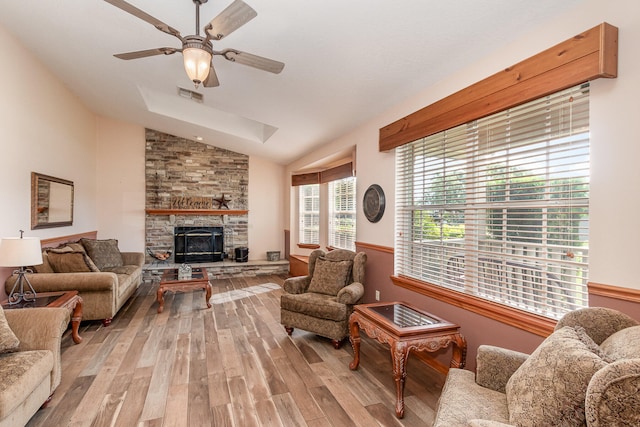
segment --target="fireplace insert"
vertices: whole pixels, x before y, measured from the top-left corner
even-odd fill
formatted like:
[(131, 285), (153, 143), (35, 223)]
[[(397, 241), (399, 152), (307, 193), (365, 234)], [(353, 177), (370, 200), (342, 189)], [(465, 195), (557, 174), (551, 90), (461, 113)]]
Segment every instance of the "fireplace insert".
[(224, 238), (223, 227), (192, 227), (182, 226), (174, 228), (174, 258), (176, 263), (200, 263), (222, 261), (223, 259)]

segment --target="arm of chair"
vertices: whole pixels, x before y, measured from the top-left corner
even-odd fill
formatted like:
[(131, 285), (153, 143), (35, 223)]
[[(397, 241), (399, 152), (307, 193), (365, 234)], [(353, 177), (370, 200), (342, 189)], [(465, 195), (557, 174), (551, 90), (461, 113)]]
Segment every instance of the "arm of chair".
[(358, 282), (354, 282), (344, 287), (338, 292), (337, 297), (337, 302), (344, 304), (351, 305), (355, 304), (360, 301), (364, 294), (364, 286)]
[(298, 294), (306, 292), (308, 288), (311, 281), (311, 276), (299, 276), (297, 277), (288, 278), (284, 281), (283, 288), (287, 293), (294, 294)]
[(490, 345), (480, 345), (477, 354), (476, 383), (481, 386), (504, 393), (507, 382), (512, 375), (530, 355), (527, 354)]
[[(47, 292), (77, 290), (81, 293), (84, 291), (111, 291), (117, 288), (118, 279), (115, 273), (109, 272), (81, 272), (77, 273), (42, 273), (28, 274), (27, 276), (36, 293)], [(14, 275), (7, 279), (5, 286), (6, 293), (9, 295), (17, 277)]]
[(640, 389), (640, 359), (622, 359), (609, 364), (594, 374), (588, 385), (585, 402), (585, 411), (588, 426), (640, 425), (640, 393), (636, 390)]
[(121, 252), (122, 259), (124, 265), (132, 265), (143, 266), (145, 261), (145, 254), (141, 252)]
[(61, 378), (61, 341), (63, 333), (66, 331), (70, 318), (71, 312), (65, 308), (30, 308), (6, 310), (4, 312), (9, 325), (11, 329), (20, 341), (19, 351), (32, 350), (49, 350), (53, 353), (54, 363), (53, 371), (51, 379), (51, 390), (53, 390), (59, 385)]

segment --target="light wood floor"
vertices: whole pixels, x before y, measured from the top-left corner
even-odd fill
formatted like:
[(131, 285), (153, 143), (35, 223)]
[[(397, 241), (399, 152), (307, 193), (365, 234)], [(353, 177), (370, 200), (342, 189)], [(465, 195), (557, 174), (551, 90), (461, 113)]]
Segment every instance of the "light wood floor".
[(166, 296), (164, 313), (158, 314), (155, 298), (156, 283), (143, 284), (136, 295), (123, 307), (109, 327), (102, 327), (101, 322), (83, 322), (81, 326), (82, 343), (74, 346), (68, 330), (63, 339), (62, 348), (63, 379), (48, 407), (40, 410), (27, 426), (366, 426), (432, 426), (434, 408), (445, 378), (418, 360), (410, 356), (405, 394), (405, 418), (399, 421), (394, 415), (395, 391), (388, 348), (362, 335), (361, 362), (357, 372), (348, 369), (353, 353), (348, 341), (340, 350), (335, 350), (328, 341), (297, 329), (290, 338), (279, 323), (279, 298), (282, 292), (280, 287), (257, 286), (267, 283), (282, 284), (284, 276), (261, 276), (254, 278), (213, 281), (212, 309), (205, 309), (203, 291)]

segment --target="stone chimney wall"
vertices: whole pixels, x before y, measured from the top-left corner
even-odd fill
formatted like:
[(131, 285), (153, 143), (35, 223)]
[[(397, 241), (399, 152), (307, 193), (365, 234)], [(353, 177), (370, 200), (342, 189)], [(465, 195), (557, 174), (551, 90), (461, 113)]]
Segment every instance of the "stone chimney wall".
[[(202, 197), (215, 199), (225, 196), (229, 210), (248, 210), (248, 177), (249, 157), (242, 154), (148, 129), (146, 135), (145, 176), (146, 180), (146, 209), (171, 209), (171, 197)], [(233, 258), (234, 247), (248, 247), (248, 232), (247, 215), (152, 215), (146, 214), (146, 247), (155, 250), (173, 250), (173, 231), (175, 226), (224, 226), (224, 251)], [(218, 203), (214, 201), (213, 208), (218, 210)], [(147, 262), (152, 262), (148, 256)]]

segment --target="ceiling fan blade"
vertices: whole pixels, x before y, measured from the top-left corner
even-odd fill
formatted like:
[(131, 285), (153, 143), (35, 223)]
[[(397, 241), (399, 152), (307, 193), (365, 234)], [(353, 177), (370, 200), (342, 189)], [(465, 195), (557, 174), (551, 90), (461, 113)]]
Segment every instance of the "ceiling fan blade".
[(246, 23), (257, 16), (257, 12), (241, 0), (235, 0), (235, 1), (214, 18), (210, 22), (205, 28), (208, 38), (219, 40), (227, 36)]
[(166, 33), (174, 36), (178, 38), (182, 41), (182, 38), (179, 31), (175, 29), (163, 22), (141, 10), (123, 0), (105, 0), (106, 2), (111, 4), (119, 8), (124, 11), (129, 13), (149, 23), (159, 30)]
[(285, 64), (281, 62), (266, 58), (240, 51), (233, 49), (226, 49), (220, 52), (214, 51), (214, 55), (221, 55), (226, 59), (230, 61), (260, 69), (266, 71), (276, 74), (280, 73), (283, 69)]
[(175, 48), (163, 47), (159, 48), (130, 52), (113, 55), (119, 59), (128, 60), (135, 59), (152, 56), (163, 54), (169, 55), (182, 50)]
[(208, 76), (203, 83), (204, 87), (216, 87), (220, 84), (214, 68), (212, 63), (210, 69)]

